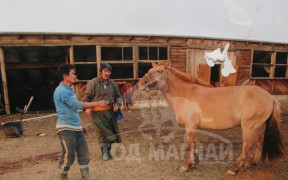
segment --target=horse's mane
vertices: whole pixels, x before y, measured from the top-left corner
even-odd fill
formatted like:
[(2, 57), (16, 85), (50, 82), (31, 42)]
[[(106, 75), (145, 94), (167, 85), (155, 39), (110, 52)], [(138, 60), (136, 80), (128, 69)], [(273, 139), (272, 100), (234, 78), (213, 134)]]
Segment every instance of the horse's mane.
[(208, 86), (211, 87), (211, 84), (208, 82), (207, 82), (200, 78), (195, 78), (189, 74), (188, 74), (177, 69), (172, 67), (169, 68), (169, 69), (171, 73), (180, 79), (186, 82), (191, 83), (196, 83), (204, 86)]

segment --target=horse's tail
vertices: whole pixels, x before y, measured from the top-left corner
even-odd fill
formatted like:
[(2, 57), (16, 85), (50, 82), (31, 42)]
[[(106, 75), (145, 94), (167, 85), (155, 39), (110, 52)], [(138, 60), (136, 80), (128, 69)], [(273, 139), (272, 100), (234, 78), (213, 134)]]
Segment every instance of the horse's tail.
[(280, 131), (280, 114), (281, 112), (280, 107), (280, 103), (275, 99), (274, 98), (273, 105), (273, 111), (268, 119), (267, 118), (266, 125), (266, 129), (264, 133), (264, 139), (262, 149), (262, 159), (264, 162), (267, 158), (271, 162), (275, 162), (280, 159), (284, 158), (287, 154), (286, 149), (285, 151), (285, 146), (283, 137)]

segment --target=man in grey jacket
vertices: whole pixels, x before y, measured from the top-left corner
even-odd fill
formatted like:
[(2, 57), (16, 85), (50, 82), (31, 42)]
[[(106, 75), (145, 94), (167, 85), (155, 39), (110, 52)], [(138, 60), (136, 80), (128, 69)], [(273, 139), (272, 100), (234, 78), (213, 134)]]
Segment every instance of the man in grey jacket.
[(90, 116), (92, 111), (92, 121), (96, 128), (96, 134), (98, 138), (98, 142), (100, 143), (102, 154), (103, 159), (106, 160), (112, 159), (111, 152), (111, 143), (120, 143), (122, 142), (118, 125), (118, 122), (115, 113), (121, 107), (122, 101), (121, 95), (119, 89), (117, 85), (114, 81), (110, 79), (111, 71), (112, 73), (112, 68), (109, 64), (105, 63), (101, 63), (99, 71), (99, 77), (94, 78), (87, 83), (86, 90), (83, 97), (83, 102), (93, 102), (103, 100), (109, 101), (109, 105), (105, 107), (86, 109), (86, 114)]

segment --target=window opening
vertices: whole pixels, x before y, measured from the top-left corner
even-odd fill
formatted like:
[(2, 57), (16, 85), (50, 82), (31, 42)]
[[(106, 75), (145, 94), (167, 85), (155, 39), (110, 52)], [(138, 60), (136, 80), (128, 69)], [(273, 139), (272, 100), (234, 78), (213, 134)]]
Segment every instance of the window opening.
[(152, 64), (150, 63), (140, 63), (142, 64), (138, 64), (138, 78), (142, 78), (149, 70), (150, 69), (152, 68)]
[(288, 70), (287, 69), (288, 67), (287, 52), (276, 52), (276, 62), (275, 66), (274, 77), (287, 77), (288, 75), (287, 75)]
[(111, 64), (112, 68), (112, 72), (110, 78), (113, 79), (118, 79), (133, 78), (133, 64)]
[(77, 62), (96, 62), (97, 58), (96, 57), (96, 46), (89, 46), (83, 45), (81, 46), (73, 46), (74, 61)]
[(270, 77), (272, 64), (271, 63), (272, 52), (268, 51), (254, 51), (253, 54), (252, 72), (252, 77)]
[(131, 47), (101, 47), (101, 60), (104, 61), (122, 60), (133, 60), (133, 48)]
[(90, 80), (94, 78), (95, 77), (97, 77), (97, 69), (96, 65), (86, 64), (78, 64), (76, 65), (76, 69), (77, 79), (80, 80)]

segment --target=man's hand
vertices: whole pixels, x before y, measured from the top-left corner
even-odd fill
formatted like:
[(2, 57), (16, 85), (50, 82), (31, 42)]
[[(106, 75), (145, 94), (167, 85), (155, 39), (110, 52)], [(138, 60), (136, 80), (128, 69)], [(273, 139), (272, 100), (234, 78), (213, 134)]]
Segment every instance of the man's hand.
[(109, 104), (109, 101), (105, 100), (100, 100), (102, 101), (98, 101), (98, 106), (105, 106)]
[(83, 131), (86, 136), (88, 133), (88, 128), (84, 127), (83, 126)]
[(114, 105), (113, 108), (114, 112), (117, 112), (119, 108), (117, 105)]
[(91, 108), (85, 110), (85, 114), (88, 116), (91, 116)]

